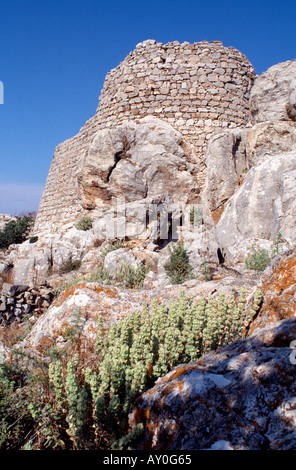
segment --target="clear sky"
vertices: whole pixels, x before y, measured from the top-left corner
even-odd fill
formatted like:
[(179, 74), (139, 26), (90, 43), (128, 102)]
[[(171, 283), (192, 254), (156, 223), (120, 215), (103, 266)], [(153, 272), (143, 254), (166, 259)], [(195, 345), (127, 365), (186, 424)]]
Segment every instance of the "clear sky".
[(296, 0), (251, 0), (247, 1), (199, 0), (46, 0), (0, 0), (0, 81), (4, 86), (4, 104), (0, 104), (0, 213), (16, 213), (37, 209), (55, 148), (59, 143), (76, 134), (86, 121), (95, 113), (105, 76), (111, 68), (116, 67), (137, 44), (147, 39), (154, 39), (164, 43), (175, 40), (192, 42), (221, 40), (225, 46), (234, 46), (245, 54), (253, 65), (258, 75), (274, 64), (296, 58)]

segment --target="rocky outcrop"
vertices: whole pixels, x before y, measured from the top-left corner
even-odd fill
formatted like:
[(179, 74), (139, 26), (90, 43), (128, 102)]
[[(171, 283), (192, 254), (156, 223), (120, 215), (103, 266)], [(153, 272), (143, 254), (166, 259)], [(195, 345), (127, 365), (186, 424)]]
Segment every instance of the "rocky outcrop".
[(249, 171), (243, 183), (228, 202), (214, 232), (219, 246), (226, 248), (232, 245), (236, 245), (245, 240), (255, 238), (274, 240), (280, 231), (286, 240), (292, 243), (294, 239), (296, 220), (295, 200), (296, 194), (295, 180), (296, 176), (296, 151), (276, 156), (266, 156), (264, 160)]
[(8, 214), (0, 214), (0, 230), (3, 230), (4, 226), (8, 223), (13, 220), (16, 220), (16, 218)]
[(274, 259), (269, 267), (265, 271), (261, 279), (260, 288), (264, 300), (262, 306), (258, 315), (251, 325), (250, 329), (250, 333), (257, 329), (281, 320), (296, 316), (296, 250), (288, 251), (285, 255), (280, 254)]
[(294, 246), (295, 211), (296, 129), (293, 114), (294, 83), (296, 83), (296, 61), (290, 61), (274, 66), (257, 78), (251, 92), (250, 105), (252, 117), (250, 124), (244, 128), (220, 132), (210, 138), (207, 153), (207, 161), (208, 173), (205, 188), (202, 195), (206, 227), (213, 232), (218, 246), (228, 252), (228, 260), (234, 264), (243, 261), (252, 245), (256, 243), (259, 247), (269, 248), (268, 244), (281, 232), (288, 245)]
[(234, 343), (227, 347), (203, 356), (197, 363), (177, 366), (137, 400), (130, 418), (131, 429), (139, 423), (144, 423), (144, 434), (138, 443), (134, 448), (144, 450), (188, 450), (197, 449), (254, 450), (293, 450), (296, 445), (296, 427), (295, 400), (296, 388), (295, 375), (296, 367), (293, 363), (291, 343), (296, 337), (296, 318), (278, 322), (256, 331), (249, 338)]
[[(210, 139), (206, 154), (207, 175), (205, 187), (203, 193), (203, 201), (205, 212), (208, 216), (207, 223), (210, 227), (218, 223), (228, 200), (232, 197), (239, 187), (243, 184), (250, 169), (257, 166), (269, 157), (274, 160), (282, 155), (290, 154), (292, 151), (296, 152), (296, 128), (294, 124), (290, 122), (277, 121), (275, 122), (268, 121), (243, 128), (223, 131), (216, 134)], [(251, 194), (256, 197), (256, 191)], [(264, 165), (268, 165), (267, 161)]]
[(163, 195), (171, 196), (173, 200), (185, 203), (197, 199), (200, 190), (192, 174), (196, 172), (191, 149), (186, 143), (181, 134), (168, 124), (154, 117), (147, 117), (137, 121), (128, 121), (120, 126), (111, 129), (107, 129), (97, 132), (84, 159), (80, 161), (80, 167), (78, 179), (82, 203), (85, 208), (106, 210), (116, 202), (116, 198), (124, 196), (127, 203)]
[(250, 100), (252, 122), (255, 123), (266, 121), (291, 120), (296, 121), (296, 97), (295, 93), (296, 81), (296, 60), (292, 60), (286, 62), (277, 64), (271, 67), (256, 79), (251, 91)]

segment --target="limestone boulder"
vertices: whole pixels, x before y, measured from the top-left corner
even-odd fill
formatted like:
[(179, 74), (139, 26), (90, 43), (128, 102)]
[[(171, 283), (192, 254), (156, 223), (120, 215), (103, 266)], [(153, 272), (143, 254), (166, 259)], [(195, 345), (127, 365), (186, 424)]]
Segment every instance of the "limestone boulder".
[(295, 201), (296, 195), (296, 152), (291, 152), (273, 156), (268, 156), (256, 166), (250, 169), (243, 183), (229, 200), (216, 227), (215, 234), (218, 245), (225, 248), (230, 247), (254, 238), (270, 240), (274, 240), (280, 231), (287, 243), (293, 244), (295, 239), (296, 211)]
[(207, 175), (205, 186), (202, 197), (205, 225), (210, 229), (218, 223), (228, 200), (242, 184), (251, 168), (260, 164), (263, 160), (269, 156), (273, 157), (293, 151), (296, 152), (296, 127), (294, 123), (290, 122), (278, 121), (272, 122), (268, 121), (244, 128), (240, 129), (230, 129), (217, 133), (210, 139), (206, 155)]
[(115, 274), (122, 265), (127, 265), (135, 270), (141, 266), (141, 262), (131, 251), (124, 248), (122, 248), (109, 252), (104, 259), (104, 268), (109, 272), (111, 276)]
[(251, 128), (248, 129), (245, 153), (250, 167), (260, 163), (267, 155), (279, 155), (283, 153), (291, 152), (292, 150), (296, 151), (296, 127), (293, 122), (281, 121), (268, 121), (256, 124)]
[(31, 283), (38, 283), (45, 279), (51, 272), (55, 272), (61, 270), (67, 261), (81, 260), (93, 246), (96, 236), (92, 230), (82, 231), (72, 227), (63, 234), (51, 234), (47, 233), (40, 237), (37, 242), (33, 244), (28, 240), (21, 244), (17, 248), (16, 253), (11, 262), (13, 266), (13, 280), (14, 284)]
[(296, 339), (296, 319), (292, 318), (278, 322), (256, 331), (247, 339), (238, 341), (225, 348), (204, 355), (198, 362), (175, 367), (170, 373), (156, 381), (155, 385), (136, 400), (130, 419), (131, 428), (140, 423), (144, 423), (144, 433), (132, 449), (165, 451), (172, 450), (213, 449), (236, 450), (293, 450), (296, 445), (296, 423), (295, 406), (296, 386), (295, 377), (296, 367), (294, 359), (296, 353), (291, 348), (291, 344)]
[(250, 107), (253, 123), (268, 121), (289, 120), (296, 121), (296, 96), (295, 92), (296, 84), (296, 60), (292, 60), (286, 62), (280, 63), (273, 66), (256, 78), (250, 94)]
[(136, 292), (134, 296), (129, 296), (127, 292), (112, 286), (105, 286), (95, 283), (89, 283), (82, 281), (75, 286), (67, 289), (54, 301), (45, 314), (40, 317), (25, 340), (17, 345), (18, 348), (33, 352), (35, 354), (45, 354), (48, 348), (55, 344), (62, 349), (67, 341), (67, 333), (75, 323), (79, 326), (80, 333), (82, 344), (89, 351), (96, 338), (98, 315), (102, 315), (105, 329), (110, 327), (111, 323), (118, 320), (131, 311), (140, 308), (142, 299)]
[(126, 202), (132, 202), (163, 194), (172, 196), (175, 201), (186, 203), (198, 196), (200, 189), (194, 179), (193, 175), (195, 168), (191, 161), (192, 157), (191, 150), (180, 133), (168, 124), (154, 117), (146, 117), (136, 121), (128, 121), (117, 127), (98, 131), (84, 156), (79, 163), (78, 181), (81, 200), (85, 208), (103, 210), (114, 205), (114, 200), (124, 195)]
[(214, 220), (207, 220), (207, 223), (217, 223), (223, 211), (224, 205), (227, 201), (234, 193), (245, 173), (250, 167), (246, 152), (246, 140), (248, 129), (230, 129), (213, 135), (209, 141), (206, 157), (207, 174), (203, 197), (204, 212)]

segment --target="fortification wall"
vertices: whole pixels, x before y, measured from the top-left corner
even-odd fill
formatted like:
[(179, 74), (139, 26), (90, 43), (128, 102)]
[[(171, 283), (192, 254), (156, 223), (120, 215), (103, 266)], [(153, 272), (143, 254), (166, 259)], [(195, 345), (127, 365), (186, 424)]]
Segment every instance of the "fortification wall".
[(231, 47), (224, 47), (218, 40), (211, 43), (205, 41), (193, 44), (173, 42), (164, 44), (149, 40), (140, 44), (114, 69), (107, 74), (96, 113), (85, 125), (76, 136), (59, 145), (56, 149), (40, 205), (35, 226), (37, 231), (48, 229), (55, 230), (68, 223), (73, 223), (83, 211), (79, 195), (77, 176), (80, 161), (87, 150), (96, 132), (102, 129), (114, 127), (127, 120), (139, 119), (150, 114), (169, 123), (184, 136), (187, 141), (192, 144), (196, 160), (196, 180), (202, 186), (205, 176), (205, 167), (203, 159), (208, 140), (213, 133), (221, 128), (243, 126), (249, 121), (249, 96), (255, 75), (255, 71), (244, 54)]

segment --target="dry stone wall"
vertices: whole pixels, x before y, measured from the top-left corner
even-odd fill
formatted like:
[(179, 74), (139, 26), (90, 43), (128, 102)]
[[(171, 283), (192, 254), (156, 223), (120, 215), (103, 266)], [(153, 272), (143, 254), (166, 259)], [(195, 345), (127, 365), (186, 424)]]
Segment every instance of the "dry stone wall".
[(182, 44), (176, 41), (164, 44), (151, 40), (147, 40), (136, 47), (119, 66), (109, 72), (106, 78), (95, 116), (89, 120), (76, 136), (59, 145), (56, 149), (40, 205), (35, 226), (36, 233), (47, 229), (58, 230), (67, 223), (73, 223), (83, 211), (77, 177), (79, 166), (97, 130), (116, 127), (125, 121), (138, 119), (151, 115), (170, 123), (192, 145), (195, 156), (196, 174), (196, 182), (202, 186), (205, 178), (204, 155), (208, 140), (214, 132), (223, 128), (244, 126), (249, 120), (249, 96), (255, 75), (254, 69), (244, 54), (231, 47), (224, 47), (220, 41), (209, 42), (205, 41), (192, 44), (186, 42)]

